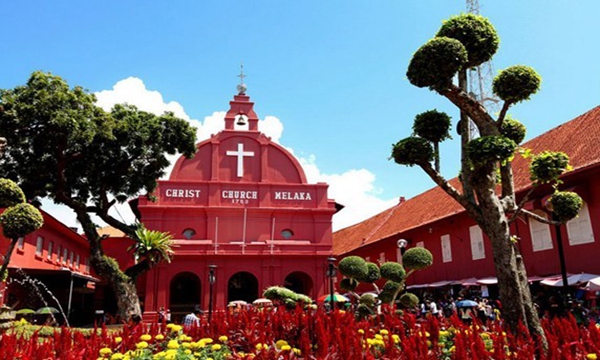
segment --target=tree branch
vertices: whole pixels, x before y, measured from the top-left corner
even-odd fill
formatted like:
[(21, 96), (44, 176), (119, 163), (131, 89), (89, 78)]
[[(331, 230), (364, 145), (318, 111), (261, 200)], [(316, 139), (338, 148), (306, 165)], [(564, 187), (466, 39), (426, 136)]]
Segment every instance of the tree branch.
[(498, 130), (502, 129), (501, 128), (507, 112), (512, 103), (506, 102), (505, 101), (498, 117), (497, 124)]
[(464, 196), (455, 188), (439, 173), (432, 168), (431, 164), (427, 163), (419, 164), (424, 171), (428, 174), (433, 181), (449, 195), (469, 212), (469, 213), (478, 218), (480, 217), (480, 212), (475, 203), (470, 201)]
[(137, 277), (144, 273), (152, 268), (152, 265), (148, 259), (147, 258), (130, 267), (125, 270), (125, 274), (130, 277), (133, 281), (135, 281)]
[[(510, 210), (514, 205), (515, 201), (514, 196), (514, 181), (511, 164), (507, 163), (503, 165), (500, 165), (501, 185), (502, 192), (501, 194), (502, 200), (508, 207)], [(507, 207), (505, 205), (505, 210)]]
[[(533, 187), (529, 189), (529, 190), (521, 200), (516, 208), (512, 212), (512, 214), (509, 220), (509, 224), (513, 222), (517, 219), (521, 212), (525, 204), (529, 199), (529, 197), (533, 192), (536, 189)], [(507, 209), (506, 211), (511, 211), (511, 209)]]
[(477, 101), (471, 97), (459, 87), (455, 85), (451, 85), (449, 89), (439, 93), (447, 98), (461, 110), (465, 112), (471, 120), (473, 120), (482, 135), (488, 135), (497, 134), (497, 130), (495, 128), (495, 120), (488, 114), (486, 109)]
[(525, 209), (522, 209), (521, 212), (523, 214), (530, 218), (531, 218), (539, 222), (544, 223), (550, 225), (563, 225), (560, 222), (547, 219), (539, 215)]

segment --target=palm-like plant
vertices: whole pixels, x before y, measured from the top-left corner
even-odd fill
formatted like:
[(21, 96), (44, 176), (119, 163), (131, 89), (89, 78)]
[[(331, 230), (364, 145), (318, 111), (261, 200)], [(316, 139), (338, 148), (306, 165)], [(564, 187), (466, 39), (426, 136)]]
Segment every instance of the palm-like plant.
[(145, 229), (145, 227), (141, 226), (136, 230), (135, 243), (128, 248), (128, 251), (133, 251), (134, 255), (137, 259), (143, 258), (152, 264), (155, 264), (161, 261), (165, 261), (170, 262), (174, 253), (173, 249), (174, 245), (171, 234), (167, 232), (163, 232)]

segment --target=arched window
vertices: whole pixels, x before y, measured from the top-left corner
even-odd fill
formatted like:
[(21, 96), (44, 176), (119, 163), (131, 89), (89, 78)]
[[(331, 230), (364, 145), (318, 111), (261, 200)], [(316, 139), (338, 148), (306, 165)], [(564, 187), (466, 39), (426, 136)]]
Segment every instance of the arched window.
[(189, 229), (185, 229), (182, 234), (184, 238), (189, 240), (190, 239), (196, 235), (196, 231), (194, 229), (188, 228)]
[(286, 240), (291, 238), (294, 234), (292, 230), (290, 229), (285, 229), (281, 231), (281, 236)]

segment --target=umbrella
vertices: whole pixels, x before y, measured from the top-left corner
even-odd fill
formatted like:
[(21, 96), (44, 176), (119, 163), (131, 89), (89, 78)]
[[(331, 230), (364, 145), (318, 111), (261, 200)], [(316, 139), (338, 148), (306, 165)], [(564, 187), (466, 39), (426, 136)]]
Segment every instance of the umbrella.
[[(573, 286), (582, 284), (587, 282), (599, 276), (597, 275), (585, 273), (579, 273), (581, 274), (576, 274), (568, 276), (567, 281), (568, 286)], [(541, 281), (541, 284), (550, 286), (559, 287), (563, 286), (562, 276), (557, 278), (549, 278)]]
[[(335, 293), (333, 296), (334, 303), (335, 302), (345, 302), (350, 301), (350, 299), (340, 294)], [(319, 297), (318, 300), (320, 302), (331, 302), (331, 299), (330, 294), (329, 294)]]
[(241, 300), (235, 300), (237, 301), (232, 301), (228, 303), (228, 307), (235, 307), (235, 306), (239, 307), (244, 306), (249, 304), (245, 301)]
[(23, 315), (35, 313), (35, 310), (26, 308), (23, 308), (16, 311), (16, 314), (23, 314)]
[(600, 291), (600, 277), (595, 277), (597, 278), (590, 279), (586, 286), (585, 287), (586, 290), (593, 291)]
[(268, 299), (264, 298), (260, 298), (253, 301), (254, 306), (255, 305), (271, 305), (272, 303), (272, 301)]
[(459, 308), (474, 307), (478, 306), (478, 303), (474, 301), (470, 300), (461, 300), (456, 303), (456, 307)]
[(55, 314), (60, 313), (60, 311), (53, 307), (42, 307), (35, 311), (35, 314)]

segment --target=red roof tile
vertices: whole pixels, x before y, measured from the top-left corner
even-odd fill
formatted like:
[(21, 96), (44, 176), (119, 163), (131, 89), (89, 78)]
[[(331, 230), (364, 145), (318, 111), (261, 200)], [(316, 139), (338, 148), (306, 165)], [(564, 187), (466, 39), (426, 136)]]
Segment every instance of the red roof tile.
[[(429, 190), (357, 224), (338, 231), (333, 234), (333, 252), (337, 255), (346, 253), (363, 245), (373, 243), (398, 233), (403, 232), (463, 211), (463, 208), (440, 188), (436, 186)], [(562, 151), (569, 155), (573, 170), (580, 170), (600, 163), (600, 147), (598, 143), (600, 136), (600, 106), (580, 116), (549, 131), (523, 144), (523, 147), (531, 149), (534, 154), (545, 150)], [(528, 161), (518, 156), (513, 161), (515, 188), (518, 192), (530, 186)], [(460, 186), (456, 178), (450, 181), (454, 187)]]

